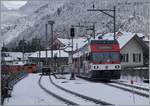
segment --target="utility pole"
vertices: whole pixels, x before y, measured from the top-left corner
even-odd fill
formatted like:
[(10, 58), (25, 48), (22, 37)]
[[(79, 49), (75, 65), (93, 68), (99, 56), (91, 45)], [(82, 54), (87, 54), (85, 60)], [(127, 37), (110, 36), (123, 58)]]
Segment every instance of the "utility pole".
[(36, 38), (37, 45), (36, 48), (37, 48), (36, 51), (38, 52), (37, 55), (37, 63), (39, 67), (40, 65), (40, 54), (41, 56), (40, 52), (41, 54), (40, 49), (40, 44), (41, 46), (40, 42), (41, 43), (39, 38)]
[(23, 54), (23, 62), (24, 64), (24, 59), (25, 47), (25, 41), (23, 37), (23, 52), (22, 50)]
[(54, 21), (48, 21), (48, 24), (52, 25), (51, 26), (51, 65), (53, 68), (53, 37), (54, 39), (53, 34), (53, 27)]
[[(93, 4), (93, 9), (89, 9), (86, 11), (99, 11), (112, 18), (113, 18), (114, 30), (114, 39), (115, 41), (115, 37), (116, 27), (116, 9), (115, 5), (113, 9), (95, 9), (95, 6)], [(113, 15), (112, 15), (107, 12), (113, 12)]]
[(39, 41), (39, 49), (38, 47), (39, 51), (39, 65), (40, 67), (40, 62), (41, 58), (40, 60), (41, 54), (41, 44), (40, 39), (38, 39)]
[(47, 29), (47, 22), (45, 25), (45, 29), (46, 41), (46, 57), (45, 62), (46, 66), (48, 66), (48, 62), (47, 55), (47, 46), (48, 42)]

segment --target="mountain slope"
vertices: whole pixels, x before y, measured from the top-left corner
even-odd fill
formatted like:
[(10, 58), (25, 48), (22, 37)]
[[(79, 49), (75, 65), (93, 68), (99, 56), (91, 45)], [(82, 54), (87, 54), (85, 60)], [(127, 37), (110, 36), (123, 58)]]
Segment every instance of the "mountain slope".
[[(34, 37), (38, 37), (42, 39), (40, 40), (45, 40), (45, 24), (47, 20), (53, 20), (55, 21), (54, 28), (54, 34), (56, 38), (56, 36), (63, 37), (69, 37), (69, 30), (72, 24), (73, 25), (80, 23), (78, 22), (89, 21), (96, 21), (96, 30), (98, 30), (100, 34), (101, 33), (113, 32), (113, 19), (105, 15), (100, 12), (88, 12), (87, 9), (91, 9), (92, 8), (92, 4), (95, 4), (95, 8), (104, 9), (112, 9), (114, 4), (116, 5), (116, 24), (117, 30), (121, 30), (133, 32), (137, 33), (141, 33), (148, 34), (148, 29), (149, 7), (148, 2), (149, 4), (149, 0), (142, 0), (144, 1), (138, 0), (87, 0), (51, 0), (51, 2), (39, 1), (33, 1), (28, 2), (25, 6), (21, 8), (21, 11), (26, 11), (30, 15), (26, 17), (18, 19), (15, 24), (18, 25), (13, 29), (11, 29), (6, 32), (3, 36), (5, 36), (7, 43), (12, 42), (11, 44), (23, 38), (27, 40), (31, 40)], [(82, 33), (83, 34), (87, 33), (86, 32), (84, 28), (77, 28), (76, 31), (76, 36), (78, 36)], [(10, 40), (9, 36), (13, 34), (13, 35)], [(50, 26), (47, 31), (50, 32)], [(81, 24), (88, 25), (92, 25), (83, 23)], [(48, 33), (49, 37), (50, 40), (50, 33)], [(28, 11), (28, 7), (30, 11)]]

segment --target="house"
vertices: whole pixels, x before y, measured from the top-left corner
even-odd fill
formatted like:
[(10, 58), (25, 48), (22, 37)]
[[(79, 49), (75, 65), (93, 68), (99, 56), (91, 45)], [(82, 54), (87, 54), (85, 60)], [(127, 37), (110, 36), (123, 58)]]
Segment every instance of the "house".
[(143, 66), (148, 65), (149, 49), (147, 45), (145, 44), (143, 40), (142, 41), (138, 35), (134, 35), (125, 43), (127, 44), (122, 45), (121, 49), (121, 53), (123, 57), (122, 60), (122, 67), (130, 67)]

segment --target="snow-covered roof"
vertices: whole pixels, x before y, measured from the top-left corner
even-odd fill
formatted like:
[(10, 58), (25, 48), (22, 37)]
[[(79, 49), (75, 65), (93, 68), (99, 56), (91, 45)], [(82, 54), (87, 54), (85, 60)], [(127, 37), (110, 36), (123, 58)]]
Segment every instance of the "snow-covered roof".
[[(53, 57), (56, 53), (57, 55), (57, 57), (68, 57), (69, 56), (68, 53), (64, 52), (64, 50), (53, 50)], [(32, 58), (39, 57), (39, 51), (36, 52), (29, 56), (30, 57)], [(40, 54), (40, 58), (45, 58), (46, 56), (46, 51), (41, 51)], [(47, 53), (47, 57), (50, 58), (51, 56), (51, 50), (48, 50)]]
[[(136, 35), (140, 37), (142, 37), (146, 36), (140, 33), (134, 33), (122, 31), (123, 32), (119, 32), (119, 34), (116, 34), (116, 38), (119, 43), (121, 49), (126, 43), (127, 43)], [(103, 39), (111, 40), (115, 39), (113, 38), (114, 34), (112, 33), (108, 33), (104, 35), (103, 34)], [(96, 39), (98, 39), (99, 36), (102, 36), (100, 35), (99, 35), (95, 37), (97, 38)], [(145, 40), (147, 40), (149, 39), (145, 37)]]
[(62, 44), (67, 45), (69, 41), (69, 39), (59, 38), (57, 38)]

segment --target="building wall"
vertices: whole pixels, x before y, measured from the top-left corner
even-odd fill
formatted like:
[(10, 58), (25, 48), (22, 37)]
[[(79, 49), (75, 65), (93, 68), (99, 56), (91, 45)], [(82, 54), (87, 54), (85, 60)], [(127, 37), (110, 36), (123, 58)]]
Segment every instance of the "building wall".
[[(131, 39), (123, 48), (122, 47), (121, 54), (125, 54), (128, 53), (128, 62), (121, 62), (121, 64), (123, 68), (126, 67), (127, 67), (142, 66), (143, 64), (143, 52), (141, 46), (137, 43), (135, 39)], [(141, 62), (133, 62), (133, 54), (135, 53), (140, 53), (141, 55)]]

